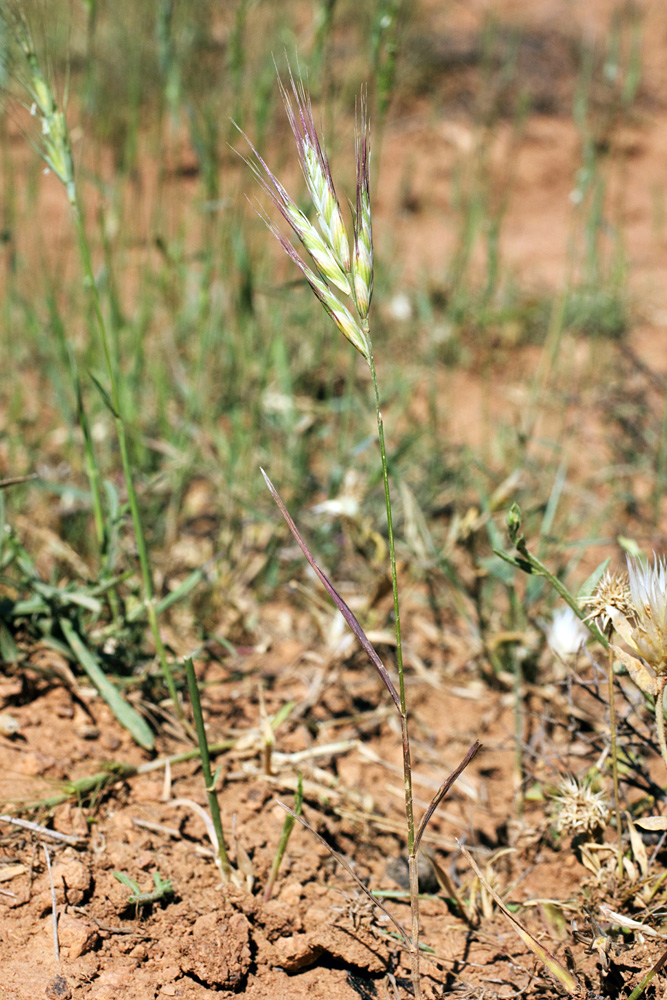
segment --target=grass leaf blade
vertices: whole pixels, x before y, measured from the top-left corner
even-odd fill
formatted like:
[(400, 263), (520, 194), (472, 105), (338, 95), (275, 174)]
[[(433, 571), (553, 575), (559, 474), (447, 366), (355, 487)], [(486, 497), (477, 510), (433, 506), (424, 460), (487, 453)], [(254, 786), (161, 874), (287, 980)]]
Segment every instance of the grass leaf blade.
[(585, 996), (585, 992), (576, 978), (545, 948), (536, 939), (507, 908), (498, 894), (485, 878), (476, 862), (471, 855), (463, 846), (459, 845), (462, 853), (472, 868), (480, 882), (495, 902), (505, 917), (509, 920), (517, 934), (542, 963), (562, 987), (572, 996)]
[(66, 619), (61, 619), (60, 623), (63, 634), (76, 658), (119, 722), (133, 737), (139, 745), (148, 750), (153, 749), (154, 743), (153, 733), (146, 722), (125, 699), (103, 671), (94, 655), (85, 645), (71, 623)]
[(376, 651), (365, 634), (355, 615), (316, 563), (313, 556), (267, 474), (261, 469), (262, 474), (273, 498), (280, 510), (291, 532), (309, 563), (343, 616), (346, 622), (361, 644), (368, 655), (388, 690), (398, 710), (402, 714), (399, 695), (385, 667)]
[(464, 758), (455, 770), (450, 774), (437, 791), (425, 812), (420, 823), (415, 839), (415, 852), (419, 849), (420, 842), (430, 819), (440, 803), (461, 774), (476, 755), (481, 747), (480, 741), (475, 741), (468, 751)]

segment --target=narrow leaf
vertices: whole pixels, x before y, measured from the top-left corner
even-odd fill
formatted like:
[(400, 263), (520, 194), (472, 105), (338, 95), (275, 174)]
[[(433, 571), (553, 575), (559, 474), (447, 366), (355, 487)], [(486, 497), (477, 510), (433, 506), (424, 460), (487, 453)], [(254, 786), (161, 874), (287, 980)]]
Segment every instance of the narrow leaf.
[(17, 663), (20, 658), (19, 651), (15, 643), (12, 635), (4, 621), (0, 618), (0, 657), (3, 663)]
[(277, 491), (262, 468), (262, 474), (273, 498), (280, 510), (291, 532), (308, 561), (343, 616), (346, 622), (359, 641), (369, 657), (388, 690), (398, 710), (401, 714), (400, 698), (387, 670), (376, 651), (365, 634), (355, 615), (316, 563), (308, 547), (299, 532)]
[(90, 377), (97, 389), (104, 403), (115, 418), (119, 419), (119, 414), (114, 406), (109, 394), (98, 378), (91, 372), (88, 373)]
[(531, 565), (527, 561), (510, 556), (509, 554), (502, 550), (494, 548), (493, 551), (496, 555), (510, 565), (521, 570), (529, 575), (533, 572)]
[(307, 822), (303, 816), (299, 815), (280, 800), (276, 800), (279, 805), (296, 820), (302, 824), (309, 832), (315, 836), (331, 855), (346, 871), (370, 901), (380, 909), (390, 920), (396, 928), (406, 946), (410, 948), (410, 939), (406, 931), (386, 907), (367, 887), (355, 872), (344, 857), (333, 849), (323, 837)]
[(40, 478), (36, 472), (28, 475), (12, 477), (0, 481), (0, 489), (5, 489), (14, 485), (25, 483), (35, 479)]
[(114, 878), (129, 889), (134, 893), (139, 893), (140, 888), (137, 882), (129, 877), (126, 873), (114, 870), (113, 873)]
[(638, 985), (632, 992), (627, 1000), (637, 1000), (643, 993), (648, 985), (657, 973), (660, 972), (667, 962), (667, 951), (665, 951), (655, 964), (643, 978)]
[(433, 814), (454, 783), (476, 755), (481, 747), (481, 743), (477, 740), (470, 748), (466, 755), (459, 765), (448, 777), (439, 788), (425, 812), (420, 823), (415, 839), (414, 849), (417, 853), (424, 832)]
[(592, 595), (610, 563), (610, 558), (608, 557), (602, 561), (581, 586), (576, 596), (579, 603), (583, 603), (584, 599)]
[(528, 947), (545, 966), (551, 974), (571, 996), (584, 996), (585, 993), (577, 979), (545, 948), (530, 934), (510, 911), (482, 873), (474, 859), (464, 847), (459, 844), (460, 849), (484, 888), (494, 900), (496, 904), (512, 925), (515, 931)]
[(154, 745), (154, 737), (147, 723), (123, 697), (116, 687), (107, 677), (93, 653), (87, 648), (71, 623), (66, 619), (61, 619), (60, 624), (64, 636), (81, 666), (102, 697), (107, 703), (120, 724), (128, 731), (140, 746), (150, 750)]

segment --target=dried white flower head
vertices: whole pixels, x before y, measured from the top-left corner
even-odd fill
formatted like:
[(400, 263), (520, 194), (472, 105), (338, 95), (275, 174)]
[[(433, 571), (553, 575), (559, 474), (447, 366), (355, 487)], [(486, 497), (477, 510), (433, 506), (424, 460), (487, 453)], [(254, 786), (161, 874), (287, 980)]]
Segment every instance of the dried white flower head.
[(655, 697), (655, 713), (657, 736), (663, 758), (667, 766), (667, 741), (665, 732), (664, 693), (667, 682), (667, 564), (665, 560), (654, 555), (652, 562), (643, 563), (631, 557), (627, 559), (630, 600), (629, 610), (608, 604), (606, 610), (615, 630), (624, 641), (630, 652), (615, 644), (611, 646), (615, 657), (623, 663), (635, 683), (644, 693)]
[(546, 633), (547, 642), (552, 652), (563, 661), (578, 654), (589, 635), (588, 631), (572, 609), (567, 605), (558, 609), (554, 612), (552, 621)]
[(556, 825), (560, 833), (573, 836), (586, 836), (594, 838), (600, 836), (607, 824), (611, 813), (611, 808), (603, 793), (593, 791), (588, 784), (580, 784), (573, 778), (565, 778), (560, 784), (555, 798), (556, 812)]
[(325, 500), (313, 506), (312, 511), (318, 514), (322, 514), (332, 517), (342, 517), (353, 521), (359, 517), (364, 490), (362, 479), (356, 469), (348, 469), (343, 478), (342, 488), (336, 497)]
[(632, 632), (633, 644), (639, 653), (657, 674), (667, 673), (667, 565), (664, 559), (654, 556), (653, 563), (644, 565), (637, 560), (628, 558), (628, 574), (633, 607), (636, 617), (636, 626)]

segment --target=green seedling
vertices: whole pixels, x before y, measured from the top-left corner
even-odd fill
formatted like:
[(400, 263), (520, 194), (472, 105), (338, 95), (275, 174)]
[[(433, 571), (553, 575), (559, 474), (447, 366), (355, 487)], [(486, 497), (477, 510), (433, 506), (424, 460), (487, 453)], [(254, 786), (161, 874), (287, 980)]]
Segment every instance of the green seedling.
[(209, 746), (204, 724), (198, 686), (193, 664), (192, 658), (188, 658), (185, 662), (188, 689), (192, 706), (198, 743), (201, 757), (202, 769), (212, 822), (217, 842), (217, 861), (222, 877), (225, 882), (229, 881), (231, 876), (231, 867), (228, 860), (219, 804), (215, 788), (216, 773), (215, 779), (211, 774)]
[(294, 816), (290, 813), (286, 816), (263, 896), (263, 901), (267, 902), (271, 897), (273, 887), (281, 865), (296, 820), (301, 814), (303, 799), (303, 787), (302, 776), (299, 771), (297, 778), (297, 789), (294, 804)]
[[(12, 14), (2, 14), (24, 59), (25, 75), (21, 79), (32, 115), (40, 124), (40, 135), (34, 144), (40, 156), (65, 189), (78, 242), (84, 285), (89, 291), (91, 305), (104, 358), (106, 377), (105, 383), (91, 373), (91, 378), (112, 418), (116, 433), (141, 572), (143, 603), (166, 686), (177, 713), (183, 722), (184, 717), (171, 667), (168, 662), (158, 623), (151, 565), (130, 455), (125, 399), (121, 389), (121, 375), (119, 361), (107, 327), (79, 196), (66, 111), (58, 102), (48, 76), (44, 74), (28, 24), (17, 8)], [(89, 466), (89, 478), (98, 533), (102, 507), (99, 481), (85, 421), (83, 427)], [(74, 366), (71, 373), (79, 397), (79, 385)], [(80, 404), (77, 411), (84, 413)]]
[(418, 829), (415, 823), (412, 784), (412, 774), (393, 520), (384, 429), (369, 317), (374, 285), (373, 246), (370, 192), (370, 132), (364, 91), (360, 98), (356, 135), (356, 204), (353, 208), (353, 230), (351, 243), (339, 203), (327, 155), (315, 125), (309, 93), (300, 78), (295, 80), (290, 70), (290, 90), (279, 84), (317, 225), (299, 208), (244, 132), (254, 157), (247, 164), (310, 258), (312, 266), (268, 217), (265, 221), (290, 259), (295, 263), (333, 323), (367, 363), (372, 383), (384, 494), (393, 600), (397, 684), (353, 613), (316, 562), (269, 477), (261, 470), (270, 492), (306, 558), (369, 657), (394, 703), (401, 729), (407, 850), (410, 885), (411, 931), (408, 937), (399, 926), (410, 955), (412, 984), (416, 1000), (422, 997), (420, 972), (418, 854), (420, 840), (430, 816), (450, 786), (480, 747), (476, 743), (458, 770), (441, 787)]
[(153, 873), (154, 890), (148, 891), (142, 891), (137, 882), (125, 873), (115, 870), (113, 874), (117, 881), (124, 885), (131, 891), (127, 901), (137, 907), (150, 905), (163, 900), (173, 895), (173, 885), (170, 879), (163, 879), (158, 871)]

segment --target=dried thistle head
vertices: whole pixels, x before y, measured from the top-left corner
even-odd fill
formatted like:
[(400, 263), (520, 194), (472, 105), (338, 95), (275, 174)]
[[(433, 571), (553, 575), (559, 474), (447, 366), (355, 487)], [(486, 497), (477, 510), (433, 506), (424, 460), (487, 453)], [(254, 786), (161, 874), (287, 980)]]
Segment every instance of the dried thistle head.
[(593, 791), (587, 783), (579, 784), (576, 779), (570, 777), (562, 780), (555, 797), (555, 815), (557, 828), (560, 833), (573, 836), (584, 836), (595, 838), (600, 836), (607, 824), (611, 813), (611, 808), (602, 792)]
[(642, 692), (655, 697), (655, 716), (657, 737), (663, 759), (667, 766), (667, 735), (664, 710), (664, 693), (667, 686), (667, 561), (654, 555), (652, 562), (643, 563), (639, 560), (631, 557), (627, 558), (630, 599), (630, 612), (625, 614), (610, 606), (609, 614), (615, 630), (624, 641), (630, 652), (615, 644), (611, 646), (614, 656), (623, 663), (632, 679)]
[[(628, 572), (627, 589), (623, 597), (607, 603), (603, 610), (613, 628), (624, 641), (630, 652), (615, 644), (611, 646), (615, 656), (623, 663), (635, 683), (644, 693), (655, 696), (667, 681), (667, 564), (664, 559), (654, 556), (653, 561), (643, 564), (640, 560), (628, 557)], [(662, 719), (662, 705), (656, 703), (656, 717), (660, 733), (664, 727)], [(667, 764), (667, 745), (663, 751)]]
[(606, 570), (591, 596), (585, 599), (584, 603), (592, 608), (586, 620), (595, 619), (602, 632), (607, 632), (619, 613), (625, 618), (631, 620), (634, 615), (634, 610), (627, 573), (622, 572), (612, 573)]
[[(310, 255), (317, 270), (317, 274), (301, 257), (295, 248), (266, 216), (259, 211), (285, 251), (299, 268), (327, 312), (347, 339), (353, 344), (366, 360), (371, 361), (367, 318), (372, 293), (373, 273), (369, 186), (369, 142), (365, 103), (363, 98), (361, 127), (357, 131), (357, 206), (354, 229), (354, 256), (350, 252), (350, 244), (335, 190), (326, 151), (315, 127), (309, 95), (301, 79), (296, 82), (290, 69), (291, 93), (279, 79), (279, 85), (296, 145), (299, 159), (319, 225), (319, 230), (297, 206), (244, 132), (240, 130), (254, 154), (254, 160), (246, 160), (259, 182)], [(331, 285), (347, 296), (357, 313), (357, 317), (336, 297)]]

